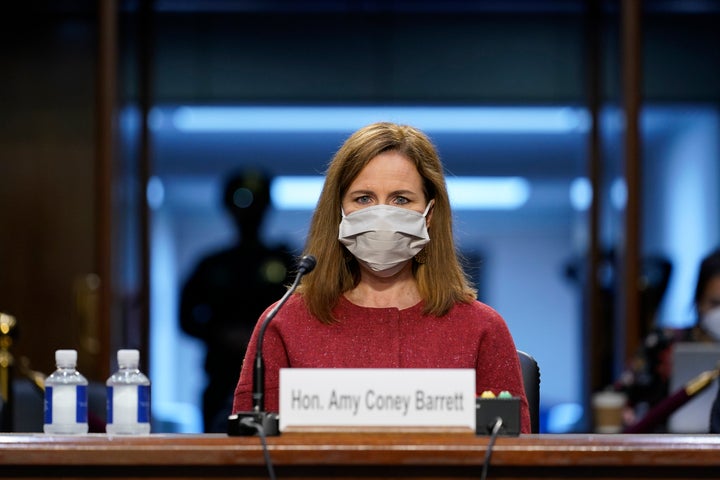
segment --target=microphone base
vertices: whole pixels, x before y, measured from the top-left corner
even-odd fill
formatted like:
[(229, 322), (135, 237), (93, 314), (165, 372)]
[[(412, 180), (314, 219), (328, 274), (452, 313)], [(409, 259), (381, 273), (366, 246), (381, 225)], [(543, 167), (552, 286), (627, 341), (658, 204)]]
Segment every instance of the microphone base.
[(501, 436), (519, 436), (520, 432), (520, 399), (516, 397), (510, 398), (476, 398), (476, 435), (490, 435), (492, 431), (493, 426), (499, 417), (502, 421), (502, 425), (498, 433)]
[(227, 432), (228, 436), (249, 436), (258, 435), (258, 430), (251, 425), (254, 424), (262, 426), (265, 436), (277, 436), (280, 434), (279, 429), (279, 417), (277, 413), (267, 412), (257, 412), (250, 411), (246, 412), (240, 412), (233, 414), (228, 417)]

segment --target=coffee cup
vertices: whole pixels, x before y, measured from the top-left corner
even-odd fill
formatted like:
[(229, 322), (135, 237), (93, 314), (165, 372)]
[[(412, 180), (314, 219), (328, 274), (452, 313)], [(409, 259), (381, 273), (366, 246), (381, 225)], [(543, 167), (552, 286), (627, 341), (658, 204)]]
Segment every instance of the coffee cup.
[(594, 431), (597, 433), (620, 433), (623, 429), (623, 414), (627, 401), (627, 397), (624, 393), (615, 391), (601, 391), (593, 394), (592, 399), (592, 403), (594, 418)]

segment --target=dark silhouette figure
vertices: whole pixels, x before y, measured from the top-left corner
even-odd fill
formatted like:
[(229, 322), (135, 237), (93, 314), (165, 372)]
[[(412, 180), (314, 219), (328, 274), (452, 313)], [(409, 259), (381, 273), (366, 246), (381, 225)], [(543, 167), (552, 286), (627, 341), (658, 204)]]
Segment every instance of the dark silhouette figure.
[(288, 248), (284, 246), (272, 247), (265, 245), (259, 237), (263, 219), (270, 202), (270, 178), (258, 170), (245, 170), (230, 177), (225, 186), (223, 202), (238, 228), (238, 242), (230, 248), (214, 253), (200, 261), (185, 284), (181, 293), (180, 320), (182, 329), (188, 334), (204, 341), (207, 347), (205, 366), (208, 382), (203, 395), (204, 432), (225, 432), (227, 418), (230, 413), (232, 398), (247, 345), (256, 322), (264, 310), (284, 294), (295, 262)]

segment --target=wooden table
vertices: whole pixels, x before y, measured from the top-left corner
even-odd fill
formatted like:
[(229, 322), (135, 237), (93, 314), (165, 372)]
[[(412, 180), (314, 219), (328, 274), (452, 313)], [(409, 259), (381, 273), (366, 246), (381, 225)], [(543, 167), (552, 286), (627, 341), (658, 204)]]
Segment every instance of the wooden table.
[[(228, 437), (224, 435), (152, 435), (144, 437), (111, 437), (100, 434), (73, 437), (36, 434), (0, 434), (0, 478), (143, 478), (147, 479), (232, 478), (269, 478), (259, 437)], [(543, 434), (498, 438), (493, 449), (488, 479), (562, 478), (567, 479), (611, 479), (720, 478), (720, 435), (595, 435), (589, 434), (557, 435)], [(394, 432), (342, 431), (338, 432), (295, 432), (268, 439), (269, 452), (278, 479), (313, 478), (335, 478), (358, 479), (377, 478), (428, 479), (451, 478), (479, 479), (489, 438), (465, 432)]]

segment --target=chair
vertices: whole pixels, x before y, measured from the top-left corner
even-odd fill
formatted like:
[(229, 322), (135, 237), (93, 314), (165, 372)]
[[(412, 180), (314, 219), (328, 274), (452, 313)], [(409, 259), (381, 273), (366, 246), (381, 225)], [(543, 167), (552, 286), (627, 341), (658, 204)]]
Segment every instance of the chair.
[(519, 350), (517, 351), (521, 367), (525, 392), (529, 407), (531, 423), (531, 433), (539, 433), (539, 411), (540, 389), (540, 370), (537, 362), (532, 356), (525, 352)]

